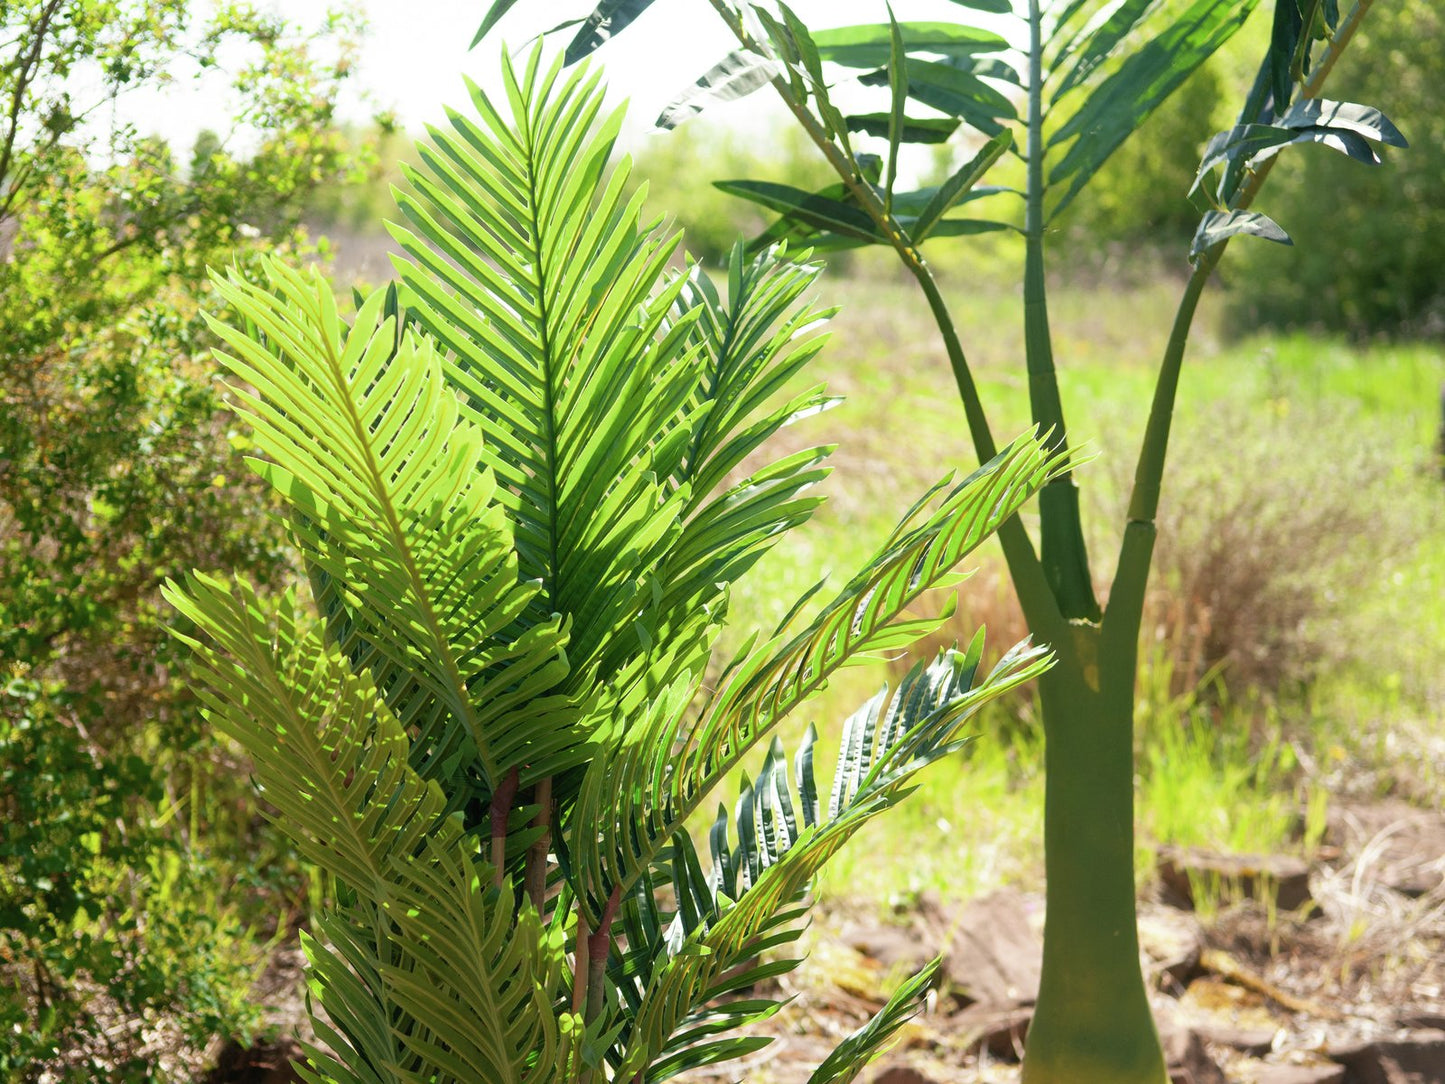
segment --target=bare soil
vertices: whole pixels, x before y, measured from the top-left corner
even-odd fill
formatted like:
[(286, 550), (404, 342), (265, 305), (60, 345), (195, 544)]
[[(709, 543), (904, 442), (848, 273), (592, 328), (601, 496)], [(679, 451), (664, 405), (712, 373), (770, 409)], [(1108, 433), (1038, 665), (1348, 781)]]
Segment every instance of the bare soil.
[[(1227, 902), (1210, 915), (1199, 915), (1178, 894), (1155, 884), (1141, 902), (1141, 943), (1160, 1028), (1178, 1084), (1442, 1084), (1445, 1080), (1445, 816), (1394, 801), (1338, 805), (1319, 858), (1305, 866), (1306, 898), (1278, 906), (1289, 879), (1253, 876), (1251, 868), (1274, 868), (1274, 858), (1233, 859), (1242, 875), (1216, 887)], [(827, 906), (809, 934), (810, 958), (782, 989), (794, 999), (766, 1027), (778, 1040), (751, 1060), (678, 1078), (691, 1084), (744, 1080), (752, 1084), (801, 1084), (836, 1042), (870, 1017), (894, 983), (938, 952), (945, 956), (944, 979), (894, 1048), (865, 1079), (883, 1084), (992, 1084), (1017, 1081), (1038, 964), (1044, 902), (1037, 896), (1005, 890), (961, 906), (929, 897), (892, 917)], [(1208, 869), (1212, 856), (1194, 855)]]
[[(1141, 902), (1141, 953), (1175, 1084), (1445, 1084), (1445, 815), (1396, 801), (1337, 803), (1321, 853), (1293, 879), (1288, 863), (1273, 857), (1182, 855), (1175, 860), (1212, 871), (1194, 878), (1199, 897), (1224, 901), (1205, 914), (1163, 882), (1150, 886)], [(1038, 895), (1004, 889), (965, 904), (926, 896), (890, 915), (842, 901), (823, 901), (806, 936), (807, 960), (775, 990), (792, 1000), (761, 1028), (776, 1040), (751, 1058), (676, 1078), (680, 1084), (802, 1084), (838, 1041), (872, 1017), (895, 984), (938, 954), (944, 959), (939, 982), (891, 1051), (861, 1079), (872, 1084), (1014, 1084), (1038, 975), (1044, 900)], [(254, 1050), (226, 1049), (204, 1084), (283, 1084), (296, 1079), (285, 1060), (300, 1052), (291, 1036), (306, 1031), (299, 953), (285, 949), (258, 990), (286, 1037)]]

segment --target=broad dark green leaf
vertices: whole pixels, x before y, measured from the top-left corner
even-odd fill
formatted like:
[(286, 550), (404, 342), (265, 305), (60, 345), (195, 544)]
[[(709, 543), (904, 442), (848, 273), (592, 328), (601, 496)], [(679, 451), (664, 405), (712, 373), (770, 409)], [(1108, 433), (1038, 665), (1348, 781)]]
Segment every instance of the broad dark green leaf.
[(1315, 98), (1300, 100), (1291, 106), (1275, 123), (1282, 128), (1318, 127), (1339, 131), (1351, 131), (1367, 139), (1402, 148), (1407, 147), (1408, 142), (1398, 128), (1378, 109), (1357, 104)]
[(745, 198), (796, 219), (817, 229), (831, 231), (866, 242), (880, 242), (884, 240), (867, 214), (860, 209), (819, 193), (810, 193), (792, 186), (766, 181), (735, 180), (714, 182), (720, 190)]
[(762, 9), (753, 9), (773, 38), (775, 46), (788, 48), (795, 52), (807, 75), (810, 93), (814, 100), (818, 113), (828, 132), (848, 159), (853, 162), (853, 153), (848, 140), (846, 124), (841, 113), (831, 101), (822, 66), (822, 60), (814, 38), (806, 24), (798, 17), (787, 4), (779, 0), (778, 6), (786, 23), (782, 27)]
[(672, 129), (701, 112), (714, 102), (724, 102), (739, 99), (766, 85), (781, 72), (782, 66), (776, 61), (744, 48), (732, 52), (667, 105), (656, 121), (657, 128)]
[(991, 167), (1007, 150), (1012, 143), (1012, 133), (1004, 132), (984, 145), (976, 155), (951, 175), (938, 189), (919, 215), (910, 234), (915, 242), (921, 242), (932, 230), (934, 226), (964, 195), (974, 188)]
[(1254, 161), (1258, 162), (1270, 158), (1288, 145), (1311, 143), (1317, 143), (1335, 150), (1367, 165), (1377, 165), (1382, 161), (1370, 141), (1353, 131), (1340, 129), (1316, 128), (1301, 129), (1286, 143), (1270, 147), (1255, 156)]
[(1368, 138), (1351, 129), (1318, 127), (1290, 128), (1273, 125), (1244, 125), (1216, 135), (1209, 144), (1190, 193), (1197, 189), (1209, 171), (1228, 162), (1239, 162), (1255, 165), (1269, 159), (1289, 145), (1315, 143), (1327, 146), (1366, 164), (1377, 164), (1381, 161)]
[(1298, 0), (1275, 0), (1274, 17), (1267, 63), (1270, 75), (1270, 83), (1275, 112), (1282, 112), (1292, 98), (1293, 80), (1291, 72), (1292, 62), (1303, 32), (1303, 19)]
[(1239, 210), (1227, 212), (1210, 211), (1203, 218), (1191, 245), (1191, 260), (1212, 246), (1235, 235), (1250, 235), (1286, 245), (1293, 243), (1286, 232), (1274, 221), (1261, 213)]
[(1289, 129), (1265, 124), (1244, 124), (1215, 134), (1207, 144), (1190, 193), (1198, 189), (1206, 176), (1217, 167), (1236, 160), (1247, 162), (1253, 156), (1270, 147), (1286, 144), (1295, 138), (1295, 133)]
[(995, 57), (971, 54), (944, 57), (934, 62), (981, 77), (1005, 82), (1021, 87), (1023, 80), (1019, 72), (1006, 60)]
[(474, 37), (471, 42), (469, 48), (474, 48), (518, 0), (495, 0), (488, 10)]
[[(997, 118), (1016, 119), (1018, 110), (1010, 98), (972, 72), (956, 64), (910, 58), (907, 63), (909, 97), (941, 112), (959, 118), (972, 127), (992, 136), (1004, 130)], [(862, 77), (859, 82), (868, 86), (883, 85), (888, 81), (889, 73), (881, 70)]]
[[(915, 190), (897, 193), (895, 197), (895, 210), (899, 214), (916, 220), (937, 194), (941, 186), (928, 186)], [(1022, 198), (1023, 194), (1018, 190), (1006, 186), (986, 185), (978, 185), (964, 192), (953, 201), (954, 206), (960, 205), (990, 196), (1006, 193)]]
[(976, 219), (944, 219), (935, 225), (929, 234), (934, 237), (969, 236), (986, 233), (1020, 229), (1013, 225), (992, 220)]
[(567, 48), (564, 58), (566, 64), (571, 65), (589, 55), (607, 41), (623, 31), (628, 26), (652, 4), (654, 0), (601, 0)]
[(1069, 182), (1064, 194), (1052, 203), (1048, 217), (1056, 217), (1072, 200), (1110, 156), (1175, 89), (1237, 31), (1259, 0), (1196, 0), (1174, 23), (1129, 57), (1101, 83), (1070, 118), (1049, 136), (1045, 148), (1049, 150), (1068, 144), (1068, 149), (1048, 173), (1050, 187)]
[[(898, 25), (907, 53), (923, 52), (951, 56), (1005, 51), (1009, 46), (1008, 41), (996, 33), (962, 25), (938, 22), (906, 22)], [(885, 67), (889, 62), (891, 34), (888, 24), (874, 24), (824, 30), (813, 33), (812, 38), (822, 59), (850, 67), (861, 68)]]
[[(1135, 28), (1159, 6), (1161, 0), (1124, 0), (1095, 31), (1086, 38), (1058, 86), (1053, 90), (1051, 101), (1056, 102), (1071, 90), (1079, 86), (1102, 64), (1108, 59)], [(1055, 59), (1056, 66), (1062, 62), (1063, 56)]]
[[(955, 118), (904, 118), (900, 136), (902, 142), (929, 144), (944, 143), (957, 130), (960, 122)], [(890, 136), (891, 114), (877, 113), (852, 115), (846, 117), (847, 130), (886, 138)]]

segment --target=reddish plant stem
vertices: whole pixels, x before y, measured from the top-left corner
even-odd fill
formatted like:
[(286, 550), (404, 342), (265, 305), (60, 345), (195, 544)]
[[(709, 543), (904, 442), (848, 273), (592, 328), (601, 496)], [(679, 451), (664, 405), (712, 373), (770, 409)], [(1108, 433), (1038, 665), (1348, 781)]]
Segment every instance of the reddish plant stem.
[(611, 927), (620, 903), (620, 886), (615, 886), (609, 896), (597, 927), (590, 935), (587, 941), (587, 954), (589, 958), (585, 1020), (590, 1023), (601, 1014), (604, 1002), (606, 963), (611, 946)]
[(491, 860), (494, 867), (494, 885), (500, 889), (505, 883), (506, 850), (508, 823), (519, 784), (519, 770), (514, 767), (507, 774), (494, 792), (491, 801)]
[(552, 814), (552, 778), (548, 776), (537, 782), (534, 793), (534, 800), (538, 807), (533, 824), (542, 829), (542, 835), (528, 848), (524, 877), (525, 892), (539, 915), (543, 913), (545, 899), (548, 856), (550, 848), (550, 826)]

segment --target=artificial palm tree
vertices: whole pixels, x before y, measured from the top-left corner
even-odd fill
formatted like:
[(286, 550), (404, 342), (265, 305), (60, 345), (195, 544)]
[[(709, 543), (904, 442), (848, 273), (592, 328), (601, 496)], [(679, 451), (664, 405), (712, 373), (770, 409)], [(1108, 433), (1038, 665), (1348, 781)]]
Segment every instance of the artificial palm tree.
[[(789, 764), (776, 730), (843, 666), (892, 651), (940, 625), (909, 608), (1065, 465), (1038, 437), (1023, 437), (962, 482), (940, 481), (830, 601), (798, 600), (781, 626), (715, 661), (731, 584), (816, 507), (825, 448), (763, 458), (775, 431), (830, 404), (821, 389), (787, 390), (822, 342), (811, 330), (827, 315), (798, 304), (818, 269), (734, 252), (723, 291), (698, 269), (669, 270), (678, 241), (642, 218), (642, 193), (626, 197), (627, 164), (609, 165), (621, 115), (602, 116), (596, 78), (541, 67), (539, 49), (521, 73), (504, 60), (505, 106), (472, 87), (472, 110), (432, 133), (402, 206), (400, 285), (366, 297), (348, 322), (320, 273), (268, 264), (264, 283), (217, 277), (238, 323), (215, 322), (259, 456), (251, 461), (283, 502), (316, 607), (261, 596), (245, 581), (196, 574), (166, 592), (185, 619), (210, 717), (253, 756), (256, 781), (304, 856), (332, 877), (332, 901), (305, 941), (321, 1016), (305, 1079), (344, 1082), (660, 1081), (683, 1069), (735, 1057), (768, 1041), (736, 1032), (779, 1007), (764, 981), (789, 969), (812, 876), (862, 825), (906, 795), (918, 770), (961, 747), (964, 722), (987, 701), (1048, 667), (1046, 654), (1022, 644), (981, 678), (981, 640), (918, 665), (842, 722), (838, 761), (825, 797), (814, 772), (815, 729), (808, 727)], [(815, 1082), (851, 1080), (915, 1007), (933, 972), (927, 967), (816, 1071)], [(755, 749), (762, 756), (708, 833), (706, 868), (688, 827)]]

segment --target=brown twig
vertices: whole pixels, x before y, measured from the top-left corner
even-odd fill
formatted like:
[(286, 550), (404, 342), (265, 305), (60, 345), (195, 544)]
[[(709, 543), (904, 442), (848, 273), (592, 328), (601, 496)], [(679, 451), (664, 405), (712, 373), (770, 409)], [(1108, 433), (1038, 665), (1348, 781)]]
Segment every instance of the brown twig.
[(533, 822), (533, 826), (541, 828), (542, 834), (528, 849), (525, 862), (524, 885), (526, 893), (539, 915), (544, 911), (548, 860), (550, 848), (550, 828), (552, 813), (552, 777), (548, 776), (537, 782), (534, 793), (534, 800), (538, 807)]
[(519, 775), (518, 769), (513, 767), (494, 791), (491, 801), (491, 860), (494, 867), (494, 885), (500, 889), (505, 882), (506, 848), (509, 820), (518, 787)]
[[(9, 174), (19, 133), (19, 117), (29, 85), (38, 72), (51, 22), (63, 6), (63, 0), (53, 0), (40, 11), (33, 28), (31, 46), (28, 54), (17, 66), (17, 75), (7, 113), (7, 132), (0, 150), (0, 182)], [(13, 185), (0, 202), (0, 214), (8, 213), (19, 190), (18, 185)]]
[(1261, 975), (1245, 967), (1226, 952), (1206, 948), (1200, 958), (1200, 966), (1224, 979), (1254, 991), (1275, 1002), (1286, 1010), (1325, 1019), (1343, 1019), (1345, 1015), (1330, 1007), (1311, 1000), (1294, 995), (1270, 982)]

